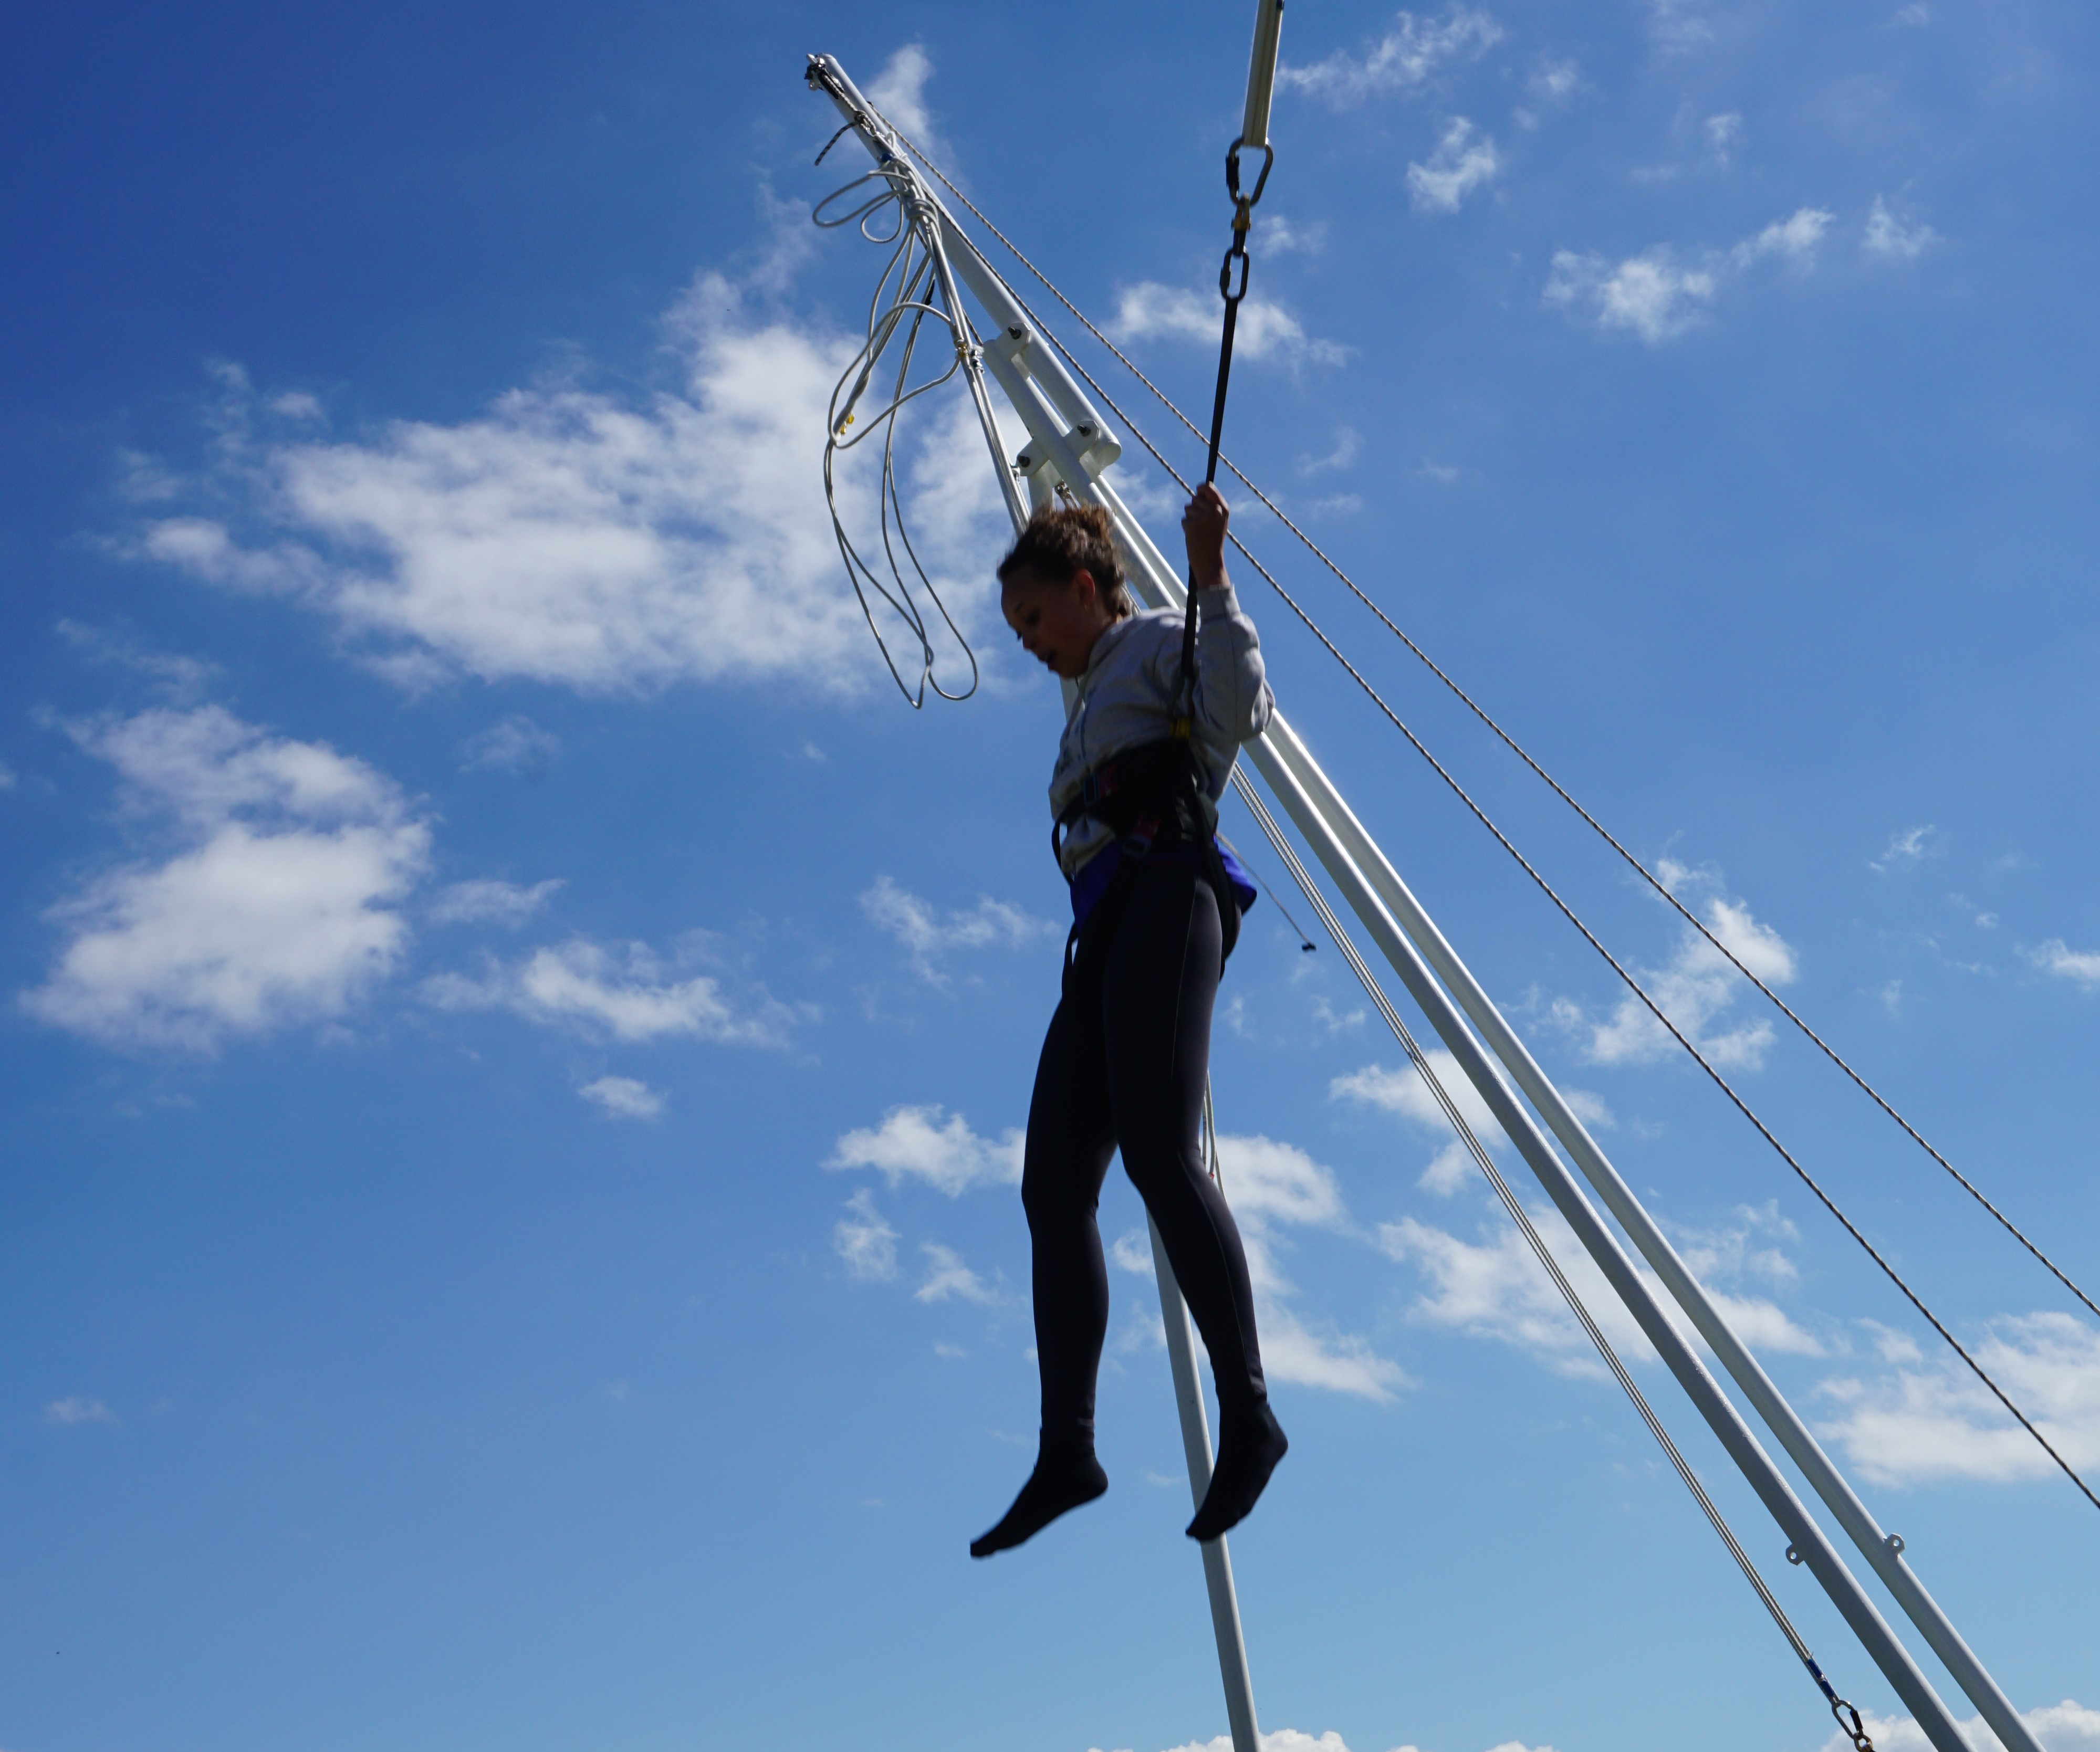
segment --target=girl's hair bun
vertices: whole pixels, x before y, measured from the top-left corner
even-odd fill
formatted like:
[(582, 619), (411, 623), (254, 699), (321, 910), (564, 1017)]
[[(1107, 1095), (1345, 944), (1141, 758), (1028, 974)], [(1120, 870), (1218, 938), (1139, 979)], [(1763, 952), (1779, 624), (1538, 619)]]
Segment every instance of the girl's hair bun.
[(1114, 539), (1114, 523), (1108, 508), (1092, 504), (1065, 507), (1048, 507), (1037, 510), (996, 570), (1002, 585), (1025, 577), (1063, 585), (1081, 570), (1089, 572), (1110, 613), (1118, 619), (1136, 613)]

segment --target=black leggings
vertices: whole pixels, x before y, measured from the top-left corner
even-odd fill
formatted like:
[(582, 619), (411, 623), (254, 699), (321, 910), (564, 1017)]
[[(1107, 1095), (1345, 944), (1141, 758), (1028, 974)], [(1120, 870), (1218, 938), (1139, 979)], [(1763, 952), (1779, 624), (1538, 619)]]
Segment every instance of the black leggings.
[(1120, 1147), (1126, 1170), (1149, 1210), (1211, 1361), (1221, 1407), (1235, 1411), (1265, 1398), (1246, 1261), (1236, 1223), (1201, 1160), (1198, 1132), (1213, 1006), (1221, 971), (1221, 930), (1216, 897), (1198, 871), (1185, 865), (1150, 862), (1141, 868), (1123, 897), (1112, 896), (1090, 914), (1065, 975), (1064, 993), (1043, 1043), (1029, 1117), (1021, 1195), (1031, 1233), (1035, 1312), (1045, 1442), (1092, 1442), (1096, 1380), (1109, 1318), (1109, 1285), (1096, 1214), (1110, 1156)]

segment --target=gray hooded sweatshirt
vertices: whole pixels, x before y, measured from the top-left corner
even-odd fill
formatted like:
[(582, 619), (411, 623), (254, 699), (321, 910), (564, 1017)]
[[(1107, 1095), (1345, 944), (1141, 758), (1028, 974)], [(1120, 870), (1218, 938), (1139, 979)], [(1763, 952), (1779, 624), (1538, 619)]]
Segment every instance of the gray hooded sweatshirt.
[[(1075, 687), (1048, 792), (1053, 819), (1079, 795), (1084, 777), (1120, 752), (1169, 737), (1180, 667), (1183, 618), (1180, 610), (1159, 609), (1119, 620), (1101, 634)], [(1213, 827), (1216, 803), (1229, 780), (1241, 743), (1260, 733), (1273, 713), (1273, 697), (1266, 682), (1257, 631), (1229, 587), (1198, 592), (1198, 626), (1192, 742), (1202, 772)], [(1064, 842), (1060, 865), (1069, 880), (1114, 840), (1112, 830), (1090, 817), (1081, 817)]]

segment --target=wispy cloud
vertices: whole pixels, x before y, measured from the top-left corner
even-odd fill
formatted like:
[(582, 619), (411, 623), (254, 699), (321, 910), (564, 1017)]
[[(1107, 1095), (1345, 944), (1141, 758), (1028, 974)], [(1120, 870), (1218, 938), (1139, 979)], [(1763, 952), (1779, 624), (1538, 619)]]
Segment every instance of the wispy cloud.
[[(1606, 1372), (1594, 1349), (1521, 1235), (1506, 1218), (1485, 1219), (1474, 1242), (1409, 1217), (1379, 1226), (1379, 1243), (1391, 1259), (1414, 1266), (1427, 1285), (1411, 1311), (1415, 1318), (1515, 1346), (1545, 1361), (1560, 1373), (1603, 1379)], [(1557, 1212), (1542, 1207), (1532, 1212), (1533, 1220), (1564, 1270), (1622, 1357), (1650, 1358), (1653, 1349)]]
[[(1669, 963), (1660, 968), (1638, 970), (1643, 984), (1671, 1022), (1717, 1066), (1752, 1070), (1761, 1068), (1775, 1033), (1763, 1018), (1732, 1027), (1721, 1026), (1746, 983), (1717, 948), (1687, 925)], [(1665, 858), (1657, 874), (1673, 891), (1693, 894), (1691, 903), (1722, 944), (1767, 985), (1791, 984), (1798, 970), (1793, 950), (1776, 931), (1757, 920), (1745, 904), (1717, 891), (1718, 877), (1710, 871), (1694, 871)], [(1608, 1018), (1595, 1020), (1571, 998), (1555, 1001), (1553, 1019), (1580, 1037), (1592, 1062), (1608, 1065), (1648, 1063), (1665, 1058), (1678, 1049), (1665, 1028), (1632, 993), (1618, 997)], [(1696, 896), (1701, 887), (1709, 891), (1702, 905)]]
[(1788, 217), (1768, 225), (1754, 236), (1736, 244), (1731, 255), (1738, 268), (1745, 268), (1762, 259), (1776, 258), (1802, 270), (1811, 265), (1822, 238), (1835, 218), (1828, 209), (1803, 207)]
[(426, 914), (433, 923), (490, 923), (515, 929), (533, 917), (564, 884), (562, 878), (549, 878), (528, 887), (498, 879), (482, 878), (449, 884), (433, 895)]
[(1300, 455), (1297, 464), (1299, 473), (1308, 477), (1324, 471), (1344, 469), (1353, 464), (1363, 449), (1361, 434), (1351, 427), (1343, 425), (1335, 428), (1333, 447), (1325, 456)]
[(929, 1304), (955, 1298), (987, 1306), (998, 1300), (997, 1292), (964, 1262), (959, 1252), (941, 1244), (929, 1242), (922, 1244), (920, 1251), (927, 1263), (927, 1274), (913, 1295), (915, 1300)]
[(1277, 1227), (1296, 1226), (1342, 1230), (1348, 1228), (1348, 1214), (1333, 1173), (1295, 1146), (1260, 1136), (1220, 1135), (1220, 1178), (1241, 1231), (1255, 1295), (1264, 1371), (1271, 1378), (1383, 1402), (1408, 1384), (1405, 1374), (1363, 1336), (1303, 1316), (1295, 1303), (1299, 1291), (1277, 1264)]
[(660, 1117), (666, 1107), (665, 1098), (638, 1080), (609, 1074), (579, 1087), (578, 1093), (585, 1098), (602, 1108), (609, 1117), (650, 1120)]
[(186, 711), (164, 709), (72, 727), (82, 747), (117, 768), (129, 811), (174, 843), (166, 856), (110, 870), (46, 914), (69, 939), (46, 983), (21, 995), (23, 1008), (42, 1021), (114, 1045), (212, 1052), (227, 1039), (338, 1016), (399, 963), (409, 930), (398, 908), (424, 874), (431, 834), (394, 782), (370, 766), (322, 744), (276, 737), (214, 706)]
[(559, 739), (523, 714), (510, 714), (463, 741), (459, 748), (462, 771), (491, 770), (527, 773), (544, 771), (560, 748)]
[(899, 1235), (876, 1208), (872, 1191), (864, 1187), (846, 1201), (847, 1216), (834, 1225), (833, 1248), (852, 1276), (864, 1281), (891, 1282), (898, 1275), (896, 1248)]
[[(1122, 290), (1109, 331), (1119, 342), (1132, 343), (1157, 338), (1191, 341), (1216, 347), (1221, 330), (1223, 306), (1216, 295), (1146, 280)], [(1251, 295), (1239, 307), (1234, 354), (1253, 359), (1273, 359), (1288, 366), (1340, 364), (1347, 360), (1350, 350), (1339, 344), (1308, 337), (1299, 320), (1279, 305)]]
[(785, 1044), (796, 1013), (761, 991), (742, 1001), (730, 996), (714, 975), (686, 972), (682, 964), (694, 952), (668, 959), (642, 942), (607, 946), (579, 936), (558, 947), (541, 948), (512, 966), (491, 962), (479, 978), (452, 972), (432, 977), (421, 988), (426, 1001), (446, 1010), (505, 1009), (540, 1024), (565, 1024), (633, 1042), (685, 1036), (723, 1045), (777, 1046)]
[(1701, 323), (1731, 275), (1742, 275), (1762, 262), (1777, 259), (1802, 273), (1811, 267), (1822, 239), (1834, 218), (1827, 209), (1803, 206), (1723, 252), (1710, 253), (1688, 262), (1668, 244), (1659, 244), (1616, 262), (1596, 252), (1557, 251), (1553, 257), (1543, 296), (1546, 304), (1586, 314), (1600, 329), (1630, 331), (1650, 345), (1661, 344)]
[(2050, 939), (2033, 949), (2023, 952), (2030, 961), (2044, 972), (2072, 980), (2089, 990), (2100, 989), (2100, 952), (2071, 950), (2062, 939)]
[(1714, 29), (1696, 0), (1648, 0), (1649, 33), (1657, 48), (1665, 55), (1680, 55), (1691, 53), (1714, 39)]
[[(1889, 1370), (1879, 1376), (1851, 1375), (1824, 1382), (1820, 1391), (1841, 1409), (1823, 1432), (1841, 1444), (1861, 1472), (1876, 1482), (1901, 1486), (1952, 1477), (1996, 1482), (2054, 1476), (2055, 1467), (2037, 1444), (2011, 1420), (1975, 1377), (1951, 1353), (1927, 1358), (1907, 1339), (1886, 1334), (1880, 1349)], [(2074, 1468), (2100, 1464), (2100, 1332), (2062, 1313), (2000, 1317), (1969, 1349)]]
[[(881, 674), (858, 609), (843, 578), (815, 458), (830, 392), (853, 345), (825, 328), (774, 314), (724, 275), (704, 273), (665, 320), (668, 350), (683, 363), (682, 385), (644, 398), (562, 384), (509, 390), (479, 416), (452, 425), (400, 420), (360, 441), (328, 442), (300, 434), (258, 436), (220, 451), (208, 477), (184, 492), (199, 508), (149, 522), (136, 552), (224, 588), (289, 595), (338, 623), (352, 652), (406, 688), (422, 688), (457, 676), (534, 680), (594, 694), (646, 692), (679, 682), (770, 682), (850, 696)], [(1002, 513), (973, 414), (960, 393), (904, 433), (901, 478), (919, 551), (968, 626), (990, 613), (985, 592), (970, 588)], [(873, 472), (848, 461), (839, 473), (840, 512), (858, 528), (874, 521)], [(546, 751), (520, 725), (466, 757), (514, 762)]]
[(1549, 304), (1588, 310), (1600, 328), (1630, 330), (1651, 344), (1659, 343), (1693, 326), (1714, 297), (1718, 281), (1710, 269), (1682, 266), (1667, 245), (1656, 245), (1640, 254), (1612, 263), (1599, 254), (1564, 250), (1555, 253), (1543, 297)]
[(1943, 856), (1943, 849), (1937, 838), (1937, 830), (1930, 824), (1899, 830), (1891, 834), (1888, 845), (1879, 859), (1869, 861), (1869, 867), (1881, 873), (1909, 868), (1928, 858)]
[[(2048, 1752), (2100, 1752), (2100, 1712), (2084, 1707), (2067, 1698), (2059, 1704), (2019, 1712), (2022, 1720)], [(1908, 1718), (1882, 1718), (1867, 1709), (1861, 1711), (1863, 1726), (1878, 1752), (1933, 1752), (1932, 1741), (1914, 1720)], [(2002, 1743), (1979, 1715), (1957, 1724), (1974, 1752), (2003, 1752)], [(1855, 1743), (1848, 1732), (1838, 1732), (1827, 1741), (1820, 1752), (1852, 1752)], [(1921, 7), (1904, 9), (1923, 12)]]
[(1501, 162), (1493, 139), (1476, 130), (1471, 122), (1462, 117), (1454, 118), (1445, 128), (1434, 152), (1425, 164), (1410, 163), (1405, 174), (1412, 203), (1418, 212), (1456, 213), (1468, 195), (1491, 182), (1499, 172)]
[(1376, 42), (1357, 49), (1338, 51), (1308, 65), (1280, 65), (1276, 77), (1279, 88), (1299, 90), (1340, 108), (1379, 95), (1413, 93), (1428, 85), (1442, 69), (1458, 61), (1476, 59), (1503, 38), (1503, 29), (1485, 11), (1458, 4), (1441, 17), (1423, 18), (1405, 11), (1397, 12), (1392, 27)]
[(1021, 1178), (1024, 1138), (1018, 1129), (1008, 1129), (997, 1141), (979, 1137), (960, 1113), (949, 1116), (940, 1104), (893, 1107), (876, 1127), (851, 1129), (839, 1138), (824, 1167), (833, 1171), (871, 1168), (881, 1173), (893, 1191), (907, 1180), (918, 1180), (953, 1198), (977, 1186), (1017, 1185)]
[(862, 912), (871, 922), (896, 938), (909, 953), (919, 975), (934, 984), (946, 984), (946, 975), (937, 963), (941, 957), (957, 951), (998, 946), (1019, 948), (1058, 933), (1059, 927), (1011, 904), (982, 896), (973, 909), (942, 911), (903, 888), (885, 874), (859, 897)]
[(116, 1424), (119, 1420), (112, 1409), (99, 1398), (76, 1395), (54, 1401), (44, 1406), (42, 1415), (46, 1424), (62, 1427), (94, 1424)]
[(1904, 262), (1914, 260), (1939, 238), (1939, 234), (1921, 220), (1904, 221), (1891, 210), (1882, 196), (1876, 195), (1862, 236), (1861, 249), (1866, 255), (1885, 261)]

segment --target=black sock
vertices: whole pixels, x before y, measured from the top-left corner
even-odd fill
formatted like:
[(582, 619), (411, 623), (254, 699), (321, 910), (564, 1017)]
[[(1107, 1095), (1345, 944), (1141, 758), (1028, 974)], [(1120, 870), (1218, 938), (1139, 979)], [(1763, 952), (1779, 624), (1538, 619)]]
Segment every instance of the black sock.
[(1188, 1536), (1203, 1543), (1218, 1539), (1245, 1517), (1258, 1501), (1274, 1469), (1288, 1450), (1288, 1440), (1265, 1400), (1235, 1414), (1221, 1411), (1220, 1452), (1203, 1502), (1187, 1529)]
[(1022, 1543), (1059, 1516), (1105, 1494), (1109, 1481), (1090, 1445), (1043, 1445), (1035, 1468), (1005, 1515), (995, 1525), (970, 1544), (972, 1557), (984, 1558)]

